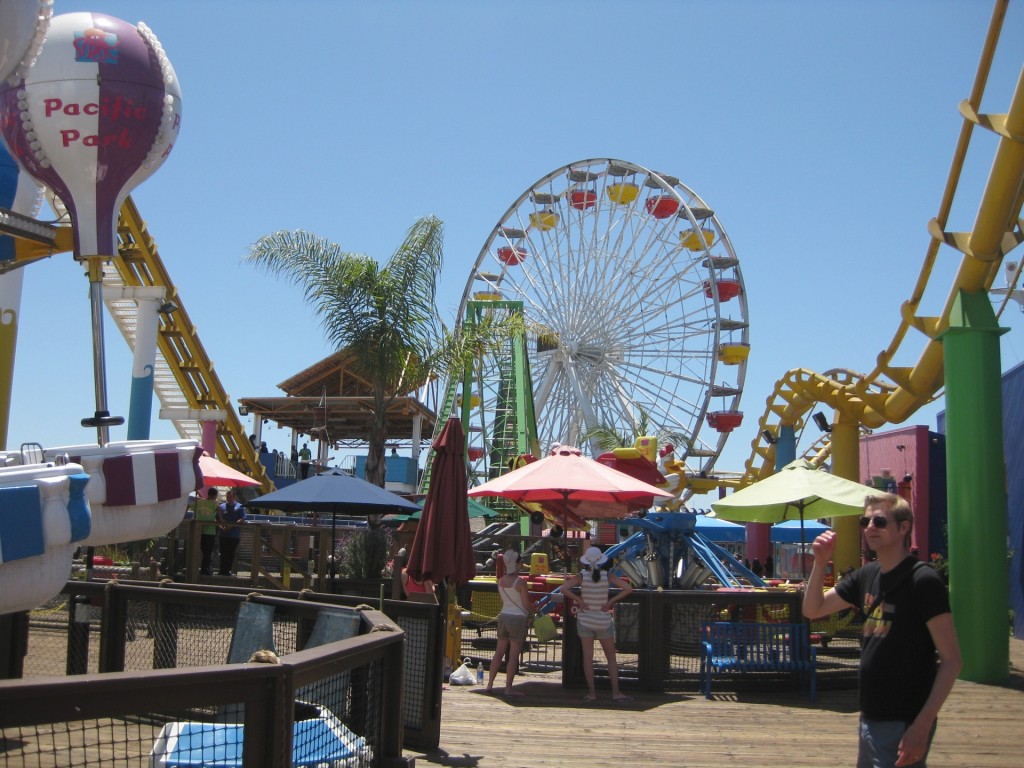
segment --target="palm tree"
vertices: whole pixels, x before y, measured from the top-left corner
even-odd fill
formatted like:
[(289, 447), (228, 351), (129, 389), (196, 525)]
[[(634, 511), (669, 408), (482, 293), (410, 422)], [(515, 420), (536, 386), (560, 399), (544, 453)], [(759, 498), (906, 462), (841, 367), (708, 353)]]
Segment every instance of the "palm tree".
[(426, 381), (438, 343), (446, 335), (436, 311), (436, 288), (443, 261), (443, 222), (431, 215), (418, 219), (384, 268), (368, 256), (342, 251), (338, 245), (304, 231), (280, 231), (264, 236), (251, 248), (246, 260), (303, 288), (304, 296), (321, 320), (325, 335), (336, 351), (347, 350), (353, 357), (352, 369), (372, 384), (372, 415), (367, 436), (368, 452), (365, 470), (366, 480), (384, 486), (385, 446), (388, 435), (387, 408), (394, 399), (405, 395)]

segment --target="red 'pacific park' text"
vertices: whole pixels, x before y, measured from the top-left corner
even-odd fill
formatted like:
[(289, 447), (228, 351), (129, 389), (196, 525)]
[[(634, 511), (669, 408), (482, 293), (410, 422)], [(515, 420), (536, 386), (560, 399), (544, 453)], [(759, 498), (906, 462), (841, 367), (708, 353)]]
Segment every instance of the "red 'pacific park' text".
[[(75, 102), (65, 103), (59, 98), (43, 99), (45, 118), (76, 117), (83, 115), (91, 116), (98, 115), (109, 120), (134, 121), (144, 120), (147, 115), (147, 107), (138, 105), (131, 99), (117, 96), (103, 98), (96, 102), (79, 103)], [(84, 146), (117, 146), (126, 148), (132, 146), (132, 136), (128, 128), (122, 128), (117, 132), (101, 136), (92, 134), (83, 136), (81, 131), (73, 128), (60, 129), (61, 142), (65, 148), (79, 142)]]
[(117, 96), (112, 98), (108, 97), (103, 98), (98, 102), (93, 102), (84, 104), (73, 102), (66, 104), (59, 98), (49, 98), (44, 100), (45, 117), (49, 118), (58, 112), (67, 116), (90, 115), (99, 115), (111, 119), (144, 120), (147, 114), (147, 106), (136, 105), (132, 99)]

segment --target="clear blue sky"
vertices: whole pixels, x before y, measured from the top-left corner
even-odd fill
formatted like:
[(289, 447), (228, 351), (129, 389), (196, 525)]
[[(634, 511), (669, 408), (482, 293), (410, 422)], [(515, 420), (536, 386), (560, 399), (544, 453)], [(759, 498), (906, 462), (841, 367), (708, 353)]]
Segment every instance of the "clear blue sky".
[[(870, 370), (897, 328), (900, 304), (910, 295), (928, 244), (926, 224), (936, 213), (961, 124), (956, 105), (969, 95), (992, 10), (986, 0), (866, 0), (854, 3), (785, 0), (574, 2), (223, 0), (55, 0), (55, 13), (96, 10), (152, 27), (177, 70), (185, 110), (179, 142), (163, 167), (132, 194), (231, 399), (279, 394), (276, 384), (331, 352), (299, 292), (241, 262), (249, 246), (270, 230), (304, 228), (384, 262), (419, 215), (435, 214), (447, 225), (439, 309), (450, 324), (477, 254), (507, 207), (540, 177), (570, 162), (593, 157), (616, 157), (675, 175), (714, 207), (741, 260), (748, 296), (752, 348), (743, 401), (747, 422), (731, 439), (717, 469), (741, 470), (767, 396), (789, 368)], [(94, 439), (78, 422), (94, 412), (87, 280), (69, 254), (27, 268), (9, 443), (70, 444)], [(1005, 112), (1024, 59), (1024, 3), (1012, 4), (982, 111)], [(992, 159), (995, 142), (977, 135), (950, 225), (951, 230), (970, 230)], [(110, 411), (126, 416), (131, 370), (129, 350), (109, 320), (106, 330)], [(1021, 314), (1014, 308), (1003, 317), (1003, 366), (1009, 368), (1022, 360)], [(949, 290), (956, 254), (946, 251), (923, 310), (937, 311)], [(908, 422), (933, 426), (940, 403), (921, 410)], [(286, 430), (264, 433), (272, 449), (289, 445)], [(169, 424), (154, 424), (153, 437), (175, 437)], [(915, 362), (924, 338), (904, 345)]]

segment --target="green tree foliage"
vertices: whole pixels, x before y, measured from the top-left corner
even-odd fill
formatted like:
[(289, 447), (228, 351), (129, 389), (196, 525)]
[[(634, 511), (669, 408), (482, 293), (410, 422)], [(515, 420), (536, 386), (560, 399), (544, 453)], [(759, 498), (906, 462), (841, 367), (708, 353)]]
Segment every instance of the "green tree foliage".
[(343, 251), (338, 245), (304, 231), (279, 231), (262, 237), (250, 250), (247, 261), (302, 288), (305, 298), (319, 318), (326, 338), (336, 351), (347, 350), (353, 359), (353, 371), (372, 383), (372, 417), (365, 437), (368, 447), (365, 471), (367, 480), (383, 487), (385, 467), (385, 445), (388, 435), (387, 408), (394, 399), (408, 394), (428, 379), (439, 340), (448, 338), (436, 313), (436, 288), (443, 261), (443, 223), (431, 215), (417, 220), (386, 265), (382, 267), (366, 255)]
[(386, 528), (379, 527), (355, 530), (344, 539), (340, 548), (338, 569), (339, 577), (347, 579), (378, 579), (384, 577), (388, 562), (392, 536)]
[(633, 425), (632, 432), (620, 432), (613, 427), (602, 425), (598, 425), (581, 436), (581, 443), (592, 443), (599, 449), (606, 452), (610, 452), (616, 448), (633, 446), (637, 438), (645, 436), (656, 436), (659, 446), (664, 446), (667, 442), (677, 446), (684, 446), (687, 441), (687, 436), (681, 433), (661, 430), (654, 427), (647, 412), (640, 407)]

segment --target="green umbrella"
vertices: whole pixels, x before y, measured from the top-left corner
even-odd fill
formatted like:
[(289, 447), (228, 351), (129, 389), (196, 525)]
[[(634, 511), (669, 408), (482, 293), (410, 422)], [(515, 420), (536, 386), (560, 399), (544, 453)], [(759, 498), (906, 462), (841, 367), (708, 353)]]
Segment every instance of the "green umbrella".
[[(878, 494), (878, 490), (816, 468), (803, 458), (788, 464), (772, 475), (711, 504), (719, 518), (735, 522), (779, 523), (788, 520), (803, 520), (862, 514), (866, 496)], [(801, 529), (801, 544), (805, 543)]]
[[(485, 517), (491, 517), (499, 514), (497, 511), (483, 505), (471, 499), (467, 499), (468, 515), (469, 518)], [(422, 510), (411, 514), (393, 515), (389, 516), (389, 519), (398, 521), (415, 520), (420, 520)]]

